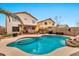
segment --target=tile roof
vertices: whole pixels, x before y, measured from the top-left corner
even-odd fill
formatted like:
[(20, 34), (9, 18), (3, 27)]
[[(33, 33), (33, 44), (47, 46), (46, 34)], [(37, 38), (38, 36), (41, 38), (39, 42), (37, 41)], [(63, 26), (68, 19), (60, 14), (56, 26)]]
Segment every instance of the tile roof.
[(30, 14), (31, 13), (25, 12), (17, 12), (14, 14), (20, 14), (24, 13), (29, 15), (33, 18), (37, 20), (38, 20), (38, 19)]
[(38, 23), (45, 21), (50, 20), (55, 23), (51, 18), (46, 19), (41, 21), (38, 21)]

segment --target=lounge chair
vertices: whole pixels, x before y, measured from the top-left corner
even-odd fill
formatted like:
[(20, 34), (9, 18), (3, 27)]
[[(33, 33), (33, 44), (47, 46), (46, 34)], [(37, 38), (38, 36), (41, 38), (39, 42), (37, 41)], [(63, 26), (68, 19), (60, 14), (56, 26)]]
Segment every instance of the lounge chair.
[(77, 46), (72, 42), (74, 41), (68, 40), (67, 39), (66, 44), (68, 46), (73, 47)]
[(69, 46), (75, 47), (79, 47), (79, 39), (77, 38), (73, 38), (75, 39), (70, 39), (66, 41), (66, 45)]

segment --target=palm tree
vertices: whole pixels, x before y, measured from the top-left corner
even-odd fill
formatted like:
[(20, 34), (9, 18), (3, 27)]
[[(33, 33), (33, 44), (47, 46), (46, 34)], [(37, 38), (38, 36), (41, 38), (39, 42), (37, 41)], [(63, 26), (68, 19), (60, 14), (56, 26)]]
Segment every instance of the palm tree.
[(20, 22), (22, 26), (21, 34), (22, 34), (24, 30), (23, 31), (24, 25), (22, 21), (16, 14), (6, 10), (0, 8), (0, 13), (10, 16), (20, 21)]

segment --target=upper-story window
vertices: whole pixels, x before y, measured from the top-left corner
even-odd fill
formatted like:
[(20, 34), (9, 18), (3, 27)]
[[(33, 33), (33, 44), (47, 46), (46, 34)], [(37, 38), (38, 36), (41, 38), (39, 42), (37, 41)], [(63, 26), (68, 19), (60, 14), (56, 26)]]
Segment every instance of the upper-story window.
[(54, 25), (54, 23), (51, 24)]
[(24, 20), (27, 20), (27, 18), (24, 18)]
[(15, 21), (13, 22), (18, 21), (18, 19), (12, 18), (12, 21)]
[(32, 20), (32, 23), (35, 23), (35, 20)]
[(47, 25), (47, 22), (43, 23), (46, 25)]

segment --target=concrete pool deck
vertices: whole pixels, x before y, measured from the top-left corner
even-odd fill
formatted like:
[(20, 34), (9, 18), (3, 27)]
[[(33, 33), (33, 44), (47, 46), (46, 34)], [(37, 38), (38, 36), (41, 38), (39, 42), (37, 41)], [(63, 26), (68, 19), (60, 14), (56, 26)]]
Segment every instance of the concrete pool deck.
[[(79, 48), (75, 48), (66, 46), (61, 48), (59, 48), (52, 52), (48, 54), (41, 55), (37, 55), (31, 54), (24, 52), (21, 50), (17, 48), (13, 47), (9, 47), (6, 45), (14, 41), (15, 41), (20, 38), (27, 37), (38, 37), (44, 35), (42, 34), (38, 35), (38, 34), (35, 35), (21, 35), (16, 37), (4, 39), (3, 38), (0, 42), (0, 53), (2, 53), (6, 55), (7, 56), (69, 56), (74, 53), (79, 51)], [(70, 37), (70, 36), (69, 35), (69, 37)], [(73, 38), (73, 37), (72, 36), (72, 38)]]

